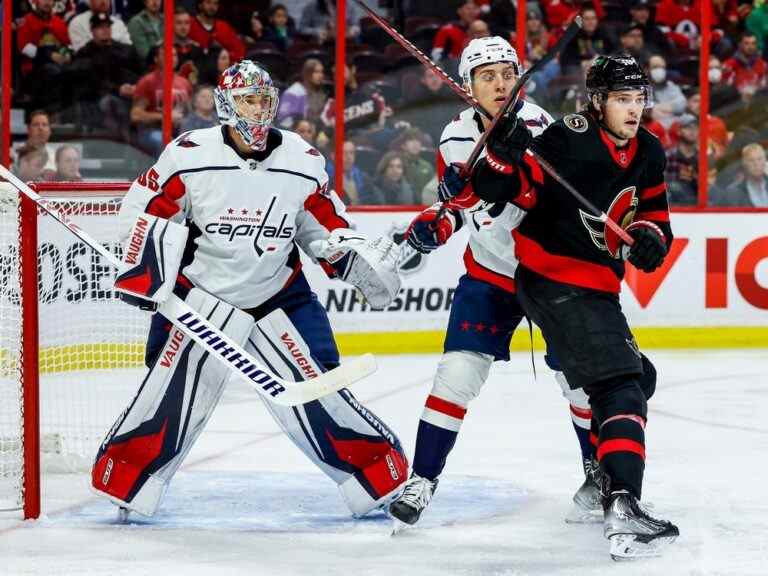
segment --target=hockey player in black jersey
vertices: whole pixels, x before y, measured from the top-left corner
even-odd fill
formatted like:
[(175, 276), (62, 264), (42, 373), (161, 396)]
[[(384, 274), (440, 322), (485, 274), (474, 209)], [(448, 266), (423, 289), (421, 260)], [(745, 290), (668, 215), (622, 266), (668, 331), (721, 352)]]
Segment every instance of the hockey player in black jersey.
[[(519, 263), (516, 275), (519, 299), (525, 312), (541, 329), (548, 344), (554, 350), (571, 387), (585, 389), (599, 428), (597, 456), (606, 478), (604, 489), (604, 530), (614, 559), (653, 555), (680, 534), (671, 522), (654, 518), (640, 505), (645, 458), (644, 433), (647, 416), (647, 401), (655, 389), (655, 370), (641, 354), (620, 307), (618, 294), (626, 260), (647, 273), (661, 266), (672, 240), (664, 178), (665, 154), (658, 140), (640, 126), (641, 114), (651, 101), (647, 76), (630, 55), (598, 57), (587, 74), (587, 91), (591, 102), (585, 113), (567, 115), (533, 139), (523, 122), (505, 117), (487, 141), (487, 156), (478, 162), (472, 176), (473, 190), (483, 200), (496, 202), (505, 200), (529, 211), (514, 234)], [(625, 230), (635, 240), (630, 247), (541, 167), (538, 156), (556, 168), (559, 174)]]

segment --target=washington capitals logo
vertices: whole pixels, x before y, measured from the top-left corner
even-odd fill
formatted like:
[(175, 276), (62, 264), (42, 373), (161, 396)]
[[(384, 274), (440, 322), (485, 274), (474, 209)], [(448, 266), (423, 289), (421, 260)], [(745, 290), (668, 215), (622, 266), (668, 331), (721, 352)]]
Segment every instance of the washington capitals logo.
[[(600, 250), (609, 252), (612, 257), (617, 259), (621, 258), (622, 241), (616, 233), (606, 226), (600, 218), (587, 213), (580, 209), (579, 211), (581, 219), (593, 242)], [(622, 228), (626, 228), (633, 221), (638, 203), (635, 185), (622, 190), (613, 201), (607, 211), (607, 216), (615, 222)]]

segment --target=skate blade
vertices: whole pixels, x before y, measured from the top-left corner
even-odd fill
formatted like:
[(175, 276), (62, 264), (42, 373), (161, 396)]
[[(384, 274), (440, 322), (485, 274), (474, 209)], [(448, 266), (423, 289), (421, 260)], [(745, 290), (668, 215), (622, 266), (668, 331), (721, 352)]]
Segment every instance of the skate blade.
[(656, 538), (648, 542), (643, 542), (638, 540), (636, 534), (617, 534), (609, 538), (610, 544), (610, 552), (611, 558), (615, 561), (630, 561), (640, 559), (657, 557), (661, 555), (663, 549), (674, 542), (677, 537), (676, 535)]
[(390, 536), (394, 537), (402, 533), (413, 526), (405, 523), (394, 517), (391, 517), (393, 522), (392, 524), (392, 528)]
[(569, 524), (602, 524), (604, 520), (604, 513), (602, 508), (596, 509), (586, 509), (577, 505), (573, 505), (571, 509), (565, 516), (565, 522)]
[(118, 508), (117, 517), (117, 522), (121, 524), (126, 524), (129, 522), (130, 510), (122, 506)]

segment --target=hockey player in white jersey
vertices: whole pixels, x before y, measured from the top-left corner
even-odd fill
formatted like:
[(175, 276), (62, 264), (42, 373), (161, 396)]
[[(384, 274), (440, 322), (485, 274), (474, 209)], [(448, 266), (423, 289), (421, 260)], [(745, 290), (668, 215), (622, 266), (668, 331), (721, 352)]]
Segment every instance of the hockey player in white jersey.
[[(168, 144), (156, 164), (133, 183), (122, 204), (119, 221), (121, 237), (128, 237), (125, 263), (137, 261), (134, 248), (149, 236), (158, 244), (160, 257), (144, 258), (117, 276), (116, 290), (135, 295), (168, 278), (176, 282), (173, 291), (281, 378), (298, 382), (339, 365), (339, 356), (326, 313), (303, 275), (300, 249), (329, 273), (356, 286), (374, 308), (386, 307), (401, 286), (396, 268), (397, 250), (388, 239), (369, 239), (353, 229), (340, 200), (328, 187), (322, 154), (295, 134), (272, 127), (279, 96), (267, 72), (247, 59), (225, 70), (214, 93), (221, 126), (187, 132)], [(171, 479), (214, 410), (229, 376), (226, 368), (157, 313), (152, 320), (146, 351), (147, 374), (132, 402), (114, 424), (98, 452), (92, 472), (92, 487), (120, 506), (147, 515), (153, 515)], [(358, 516), (386, 503), (406, 479), (408, 463), (395, 433), (344, 389), (307, 404), (288, 408), (264, 401), (268, 410), (292, 441), (336, 484), (352, 513)]]
[[(438, 152), (439, 197), (451, 200), (447, 210), (440, 202), (423, 211), (411, 224), (405, 239), (418, 252), (428, 253), (444, 244), (452, 234), (463, 226), (469, 227), (470, 237), (464, 255), (465, 271), (454, 294), (442, 356), (419, 423), (412, 472), (402, 494), (389, 505), (390, 514), (402, 523), (414, 524), (431, 499), (448, 456), (454, 445), (470, 401), (478, 395), (495, 360), (509, 360), (509, 345), (514, 330), (524, 316), (515, 293), (514, 275), (517, 264), (512, 233), (526, 212), (509, 203), (491, 204), (480, 201), (473, 193), (472, 187), (459, 176), (459, 168), (466, 161), (480, 136), (491, 122), (470, 107), (461, 112), (443, 131)], [(498, 36), (471, 40), (461, 55), (459, 72), (465, 88), (492, 114), (497, 113), (521, 73), (517, 53), (507, 41)], [(572, 419), (582, 452), (586, 480), (574, 496), (574, 507), (566, 519), (576, 522), (590, 521), (602, 512), (596, 468), (593, 464), (595, 449), (590, 437), (591, 412), (587, 396), (580, 390), (571, 390), (553, 358), (547, 356), (547, 362), (556, 372), (556, 378), (569, 402)], [(520, 99), (513, 112), (528, 126), (534, 136), (543, 131), (553, 118), (539, 106)], [(463, 190), (459, 195), (443, 187)]]

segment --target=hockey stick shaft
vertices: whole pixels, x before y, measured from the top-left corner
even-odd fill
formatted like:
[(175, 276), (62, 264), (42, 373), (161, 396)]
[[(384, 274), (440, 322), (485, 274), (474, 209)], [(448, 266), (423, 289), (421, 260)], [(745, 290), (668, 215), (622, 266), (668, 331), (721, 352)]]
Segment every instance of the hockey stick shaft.
[[(370, 354), (363, 355), (317, 377), (301, 382), (287, 381), (271, 373), (238, 344), (210, 323), (176, 295), (172, 295), (158, 307), (157, 311), (248, 383), (260, 394), (270, 401), (280, 405), (291, 406), (303, 404), (344, 388), (375, 371), (375, 361)], [(14, 175), (4, 166), (0, 164), (0, 175), (54, 219), (64, 226), (81, 241), (101, 255), (105, 260), (119, 270), (123, 262), (89, 234), (69, 219), (51, 202), (42, 197)]]
[[(433, 61), (401, 34), (386, 20), (377, 14), (361, 0), (355, 0), (378, 25), (413, 56), (440, 78), (455, 94), (487, 119), (493, 121), (495, 117), (481, 105), (478, 100), (471, 95), (448, 75)], [(546, 161), (534, 152), (530, 151), (545, 171), (579, 201), (591, 213), (602, 221), (628, 245), (632, 245), (635, 241), (625, 230), (581, 194)], [(561, 44), (567, 31), (552, 50), (530, 68), (521, 78), (527, 80), (534, 73), (541, 69), (547, 62), (551, 61), (566, 43)], [(467, 161), (465, 168), (474, 164)], [(578, 33), (579, 23), (573, 34)], [(476, 146), (476, 150), (482, 150), (482, 146)], [(490, 129), (484, 132), (487, 138)]]

